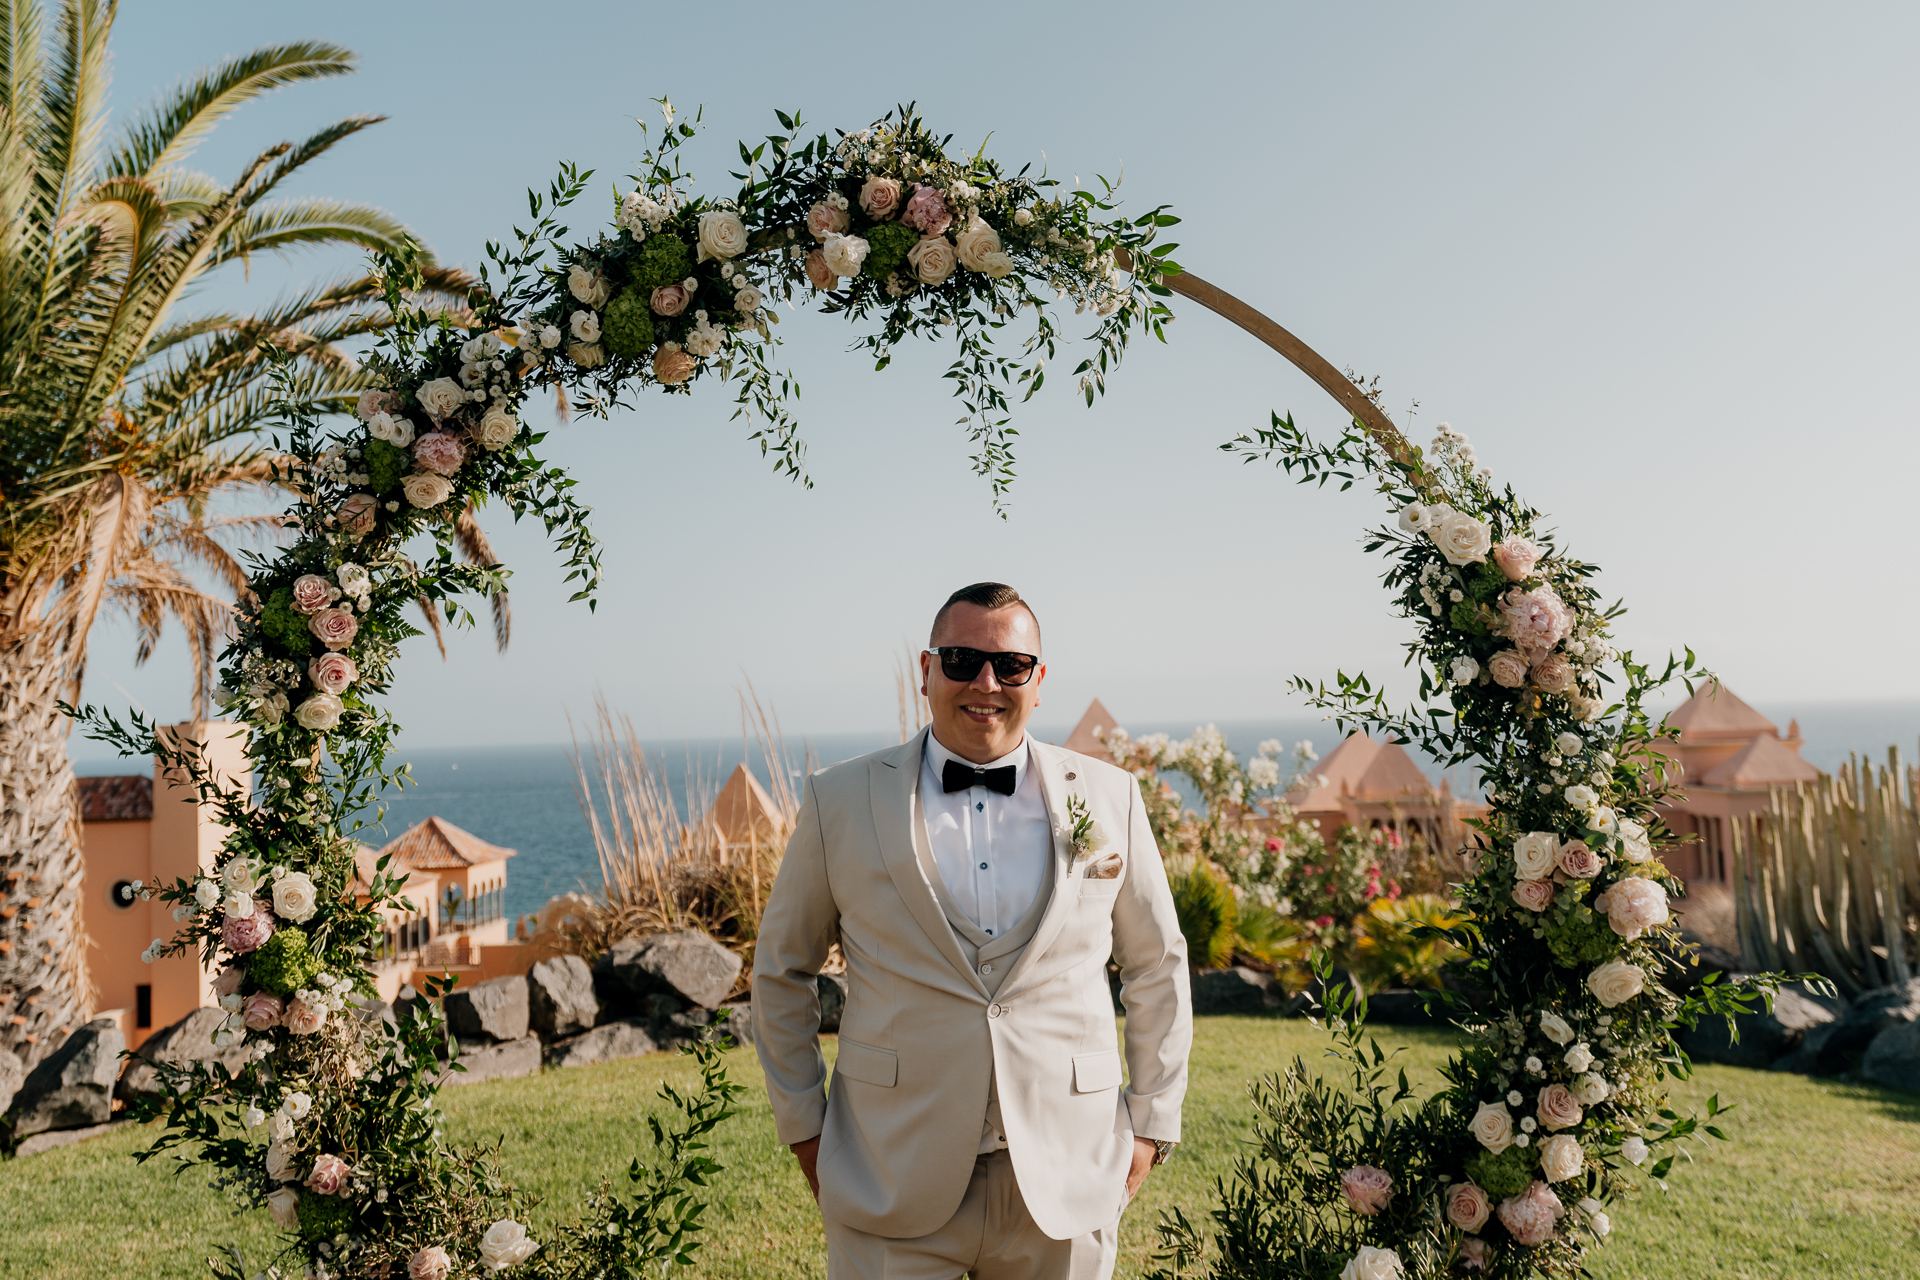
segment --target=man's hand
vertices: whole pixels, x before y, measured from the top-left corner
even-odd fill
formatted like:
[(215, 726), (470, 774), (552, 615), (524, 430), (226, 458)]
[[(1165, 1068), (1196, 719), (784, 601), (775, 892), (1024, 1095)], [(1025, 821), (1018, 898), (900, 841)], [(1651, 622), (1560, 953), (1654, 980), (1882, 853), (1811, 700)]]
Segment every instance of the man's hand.
[[(816, 1137), (793, 1145), (791, 1149), (817, 1203), (819, 1199), (819, 1185), (817, 1166), (820, 1138)], [(1129, 1195), (1137, 1182), (1137, 1178), (1145, 1174), (1129, 1175)], [(1137, 1170), (1141, 1164), (1137, 1150), (1134, 1163)], [(1154, 1150), (1149, 1142), (1148, 1147), (1149, 1163)]]
[(1126, 1182), (1128, 1202), (1134, 1197), (1153, 1166), (1157, 1151), (1155, 1144), (1151, 1141), (1136, 1136), (1131, 1165)]

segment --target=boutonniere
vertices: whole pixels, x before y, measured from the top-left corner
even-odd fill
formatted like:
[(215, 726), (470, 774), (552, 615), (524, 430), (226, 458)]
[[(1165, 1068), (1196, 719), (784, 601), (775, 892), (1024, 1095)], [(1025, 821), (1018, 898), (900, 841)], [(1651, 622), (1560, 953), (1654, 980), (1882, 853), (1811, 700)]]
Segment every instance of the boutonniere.
[(1081, 796), (1069, 796), (1067, 807), (1067, 813), (1069, 825), (1068, 840), (1075, 859), (1090, 859), (1108, 846), (1109, 837), (1103, 826), (1090, 815), (1087, 804)]

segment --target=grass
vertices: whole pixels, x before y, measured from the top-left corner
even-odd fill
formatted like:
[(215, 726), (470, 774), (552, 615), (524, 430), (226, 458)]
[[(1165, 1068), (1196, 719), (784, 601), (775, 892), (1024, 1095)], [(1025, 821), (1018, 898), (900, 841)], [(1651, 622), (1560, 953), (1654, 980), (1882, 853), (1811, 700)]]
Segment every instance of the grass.
[[(1920, 1274), (1920, 1098), (1865, 1086), (1705, 1066), (1675, 1097), (1696, 1104), (1712, 1093), (1739, 1104), (1726, 1126), (1733, 1141), (1702, 1148), (1697, 1164), (1677, 1166), (1668, 1192), (1652, 1189), (1614, 1213), (1615, 1233), (1593, 1268), (1596, 1280), (1834, 1278), (1873, 1280)], [(144, 1142), (138, 1132), (124, 1132), (0, 1166), (0, 1277), (69, 1280), (102, 1276), (205, 1277), (204, 1259), (217, 1244), (238, 1243), (254, 1269), (265, 1265), (274, 1237), (263, 1210), (236, 1217), (201, 1169), (171, 1175), (156, 1162), (138, 1167), (127, 1157)], [(687, 1061), (657, 1056), (517, 1080), (467, 1086), (444, 1095), (454, 1140), (502, 1137), (520, 1180), (549, 1199), (533, 1229), (564, 1215), (582, 1190), (619, 1171), (646, 1142), (641, 1115), (658, 1105), (655, 1093), (663, 1076), (683, 1085), (695, 1077)], [(1186, 1113), (1186, 1141), (1172, 1162), (1154, 1171), (1124, 1222), (1119, 1276), (1142, 1275), (1154, 1245), (1152, 1224), (1169, 1205), (1201, 1217), (1212, 1202), (1212, 1178), (1227, 1171), (1247, 1128), (1244, 1087), (1296, 1054), (1317, 1062), (1326, 1038), (1304, 1022), (1214, 1016), (1199, 1020)], [(755, 1087), (715, 1153), (729, 1168), (716, 1189), (709, 1246), (694, 1276), (823, 1278), (824, 1246), (818, 1219), (793, 1160), (777, 1145), (752, 1054), (737, 1051), (731, 1058), (737, 1078)], [(1394, 1030), (1381, 1039), (1404, 1048), (1411, 1074), (1429, 1079), (1451, 1044), (1443, 1033)]]

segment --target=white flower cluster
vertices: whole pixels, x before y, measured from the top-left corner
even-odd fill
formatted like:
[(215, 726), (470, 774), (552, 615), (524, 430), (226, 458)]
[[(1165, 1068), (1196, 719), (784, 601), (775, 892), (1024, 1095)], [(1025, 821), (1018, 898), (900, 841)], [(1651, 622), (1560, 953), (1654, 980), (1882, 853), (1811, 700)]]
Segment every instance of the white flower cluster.
[(655, 200), (641, 190), (635, 190), (624, 197), (614, 223), (628, 232), (634, 242), (643, 242), (649, 234), (656, 233), (672, 211), (670, 204)]

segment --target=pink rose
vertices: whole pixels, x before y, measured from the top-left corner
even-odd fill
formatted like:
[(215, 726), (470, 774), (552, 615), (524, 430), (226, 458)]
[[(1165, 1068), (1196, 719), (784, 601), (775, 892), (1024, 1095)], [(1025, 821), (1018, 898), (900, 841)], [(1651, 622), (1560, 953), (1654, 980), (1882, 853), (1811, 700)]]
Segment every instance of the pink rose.
[(1511, 588), (1501, 600), (1500, 611), (1503, 616), (1502, 634), (1520, 649), (1532, 655), (1543, 655), (1568, 634), (1571, 628), (1571, 613), (1550, 586), (1542, 586), (1531, 591)]
[(451, 1260), (445, 1248), (436, 1245), (420, 1249), (409, 1258), (407, 1265), (408, 1280), (447, 1280), (451, 1270)]
[(939, 190), (917, 183), (901, 217), (903, 223), (928, 235), (943, 235), (952, 224), (953, 218), (947, 207), (944, 196)]
[(310, 660), (308, 666), (308, 676), (315, 688), (325, 693), (337, 695), (341, 693), (358, 678), (357, 666), (352, 659), (341, 653), (330, 652)]
[(245, 975), (244, 970), (237, 966), (230, 966), (222, 969), (212, 982), (214, 994), (221, 997), (237, 993)]
[(1387, 1206), (1394, 1194), (1392, 1178), (1383, 1170), (1370, 1166), (1355, 1166), (1342, 1174), (1342, 1185), (1350, 1207), (1361, 1216), (1374, 1216)]
[(336, 1155), (324, 1154), (317, 1157), (311, 1174), (305, 1183), (309, 1190), (326, 1195), (337, 1195), (346, 1185), (351, 1173), (351, 1165)]
[(1562, 1083), (1551, 1083), (1540, 1092), (1537, 1103), (1537, 1113), (1540, 1123), (1549, 1130), (1557, 1131), (1573, 1127), (1581, 1122), (1584, 1113), (1580, 1103)]
[(823, 201), (812, 206), (807, 217), (807, 229), (816, 240), (824, 241), (829, 234), (844, 234), (850, 225), (847, 212)]
[(239, 918), (229, 917), (224, 920), (222, 931), (222, 942), (227, 949), (235, 954), (245, 954), (258, 948), (274, 931), (273, 916), (264, 906), (257, 906), (254, 915)]
[(294, 611), (304, 615), (310, 615), (328, 607), (332, 600), (331, 586), (325, 578), (309, 574), (296, 579), (292, 587), (292, 607)]
[(1559, 653), (1550, 653), (1535, 666), (1531, 674), (1534, 685), (1546, 693), (1564, 693), (1572, 685), (1573, 675), (1571, 664)]
[(317, 1033), (325, 1024), (327, 1016), (326, 1008), (313, 1006), (296, 997), (287, 1004), (284, 1018), (285, 1026), (296, 1035), (308, 1035)]
[(1530, 665), (1525, 655), (1516, 650), (1507, 650), (1495, 655), (1487, 664), (1488, 672), (1495, 682), (1504, 688), (1519, 688), (1525, 683)]
[(1485, 1268), (1487, 1260), (1487, 1246), (1484, 1240), (1476, 1236), (1470, 1236), (1461, 1241), (1461, 1258), (1463, 1269), (1471, 1271), (1479, 1271)]
[(1559, 854), (1559, 867), (1566, 875), (1573, 879), (1590, 880), (1598, 875), (1602, 865), (1602, 858), (1582, 841), (1574, 840), (1562, 845)]
[(1541, 548), (1528, 539), (1515, 535), (1507, 538), (1493, 548), (1492, 555), (1496, 563), (1509, 580), (1515, 582), (1524, 581), (1532, 572), (1541, 555)]
[(1617, 881), (1607, 892), (1605, 909), (1611, 926), (1616, 933), (1629, 940), (1636, 939), (1648, 928), (1665, 923), (1669, 920), (1668, 899), (1665, 889), (1653, 880), (1635, 876)]
[(397, 399), (389, 390), (371, 389), (362, 393), (357, 402), (356, 409), (357, 416), (364, 422), (370, 422), (375, 415), (382, 413), (391, 413), (398, 405)]
[(671, 284), (654, 289), (650, 298), (650, 306), (653, 312), (659, 315), (668, 317), (680, 315), (685, 309), (690, 297), (682, 284)]
[(356, 537), (362, 537), (373, 531), (377, 516), (378, 500), (370, 494), (356, 493), (347, 498), (338, 509), (336, 518), (340, 527), (349, 534)]
[(451, 476), (456, 474), (465, 460), (466, 450), (459, 438), (448, 432), (436, 431), (425, 434), (414, 445), (414, 458), (424, 469), (443, 476)]
[(348, 647), (356, 636), (359, 624), (354, 614), (348, 610), (337, 608), (327, 608), (310, 616), (308, 626), (309, 630), (328, 650), (339, 650)]
[(896, 179), (871, 175), (866, 180), (859, 194), (859, 205), (874, 219), (883, 221), (892, 217), (898, 210), (900, 199), (900, 185)]
[(1556, 1222), (1565, 1212), (1564, 1208), (1544, 1182), (1535, 1181), (1527, 1192), (1502, 1202), (1498, 1210), (1499, 1219), (1519, 1244), (1535, 1247), (1553, 1237)]
[(1523, 908), (1536, 912), (1544, 911), (1553, 902), (1555, 895), (1555, 885), (1550, 879), (1521, 881), (1517, 884), (1512, 895), (1514, 901)]
[(1447, 1193), (1446, 1210), (1449, 1221), (1457, 1228), (1463, 1231), (1476, 1231), (1486, 1223), (1492, 1211), (1491, 1203), (1486, 1192), (1475, 1184), (1470, 1181), (1453, 1185)]
[(696, 364), (695, 359), (684, 351), (662, 347), (656, 354), (653, 363), (653, 371), (657, 380), (664, 385), (675, 385), (686, 382), (693, 374)]
[(810, 283), (818, 290), (831, 290), (836, 287), (840, 278), (827, 264), (822, 250), (816, 247), (808, 255), (805, 261), (805, 271)]
[(281, 999), (277, 995), (261, 992), (247, 997), (242, 1006), (242, 1015), (245, 1026), (252, 1031), (265, 1031), (279, 1024), (283, 1007)]

